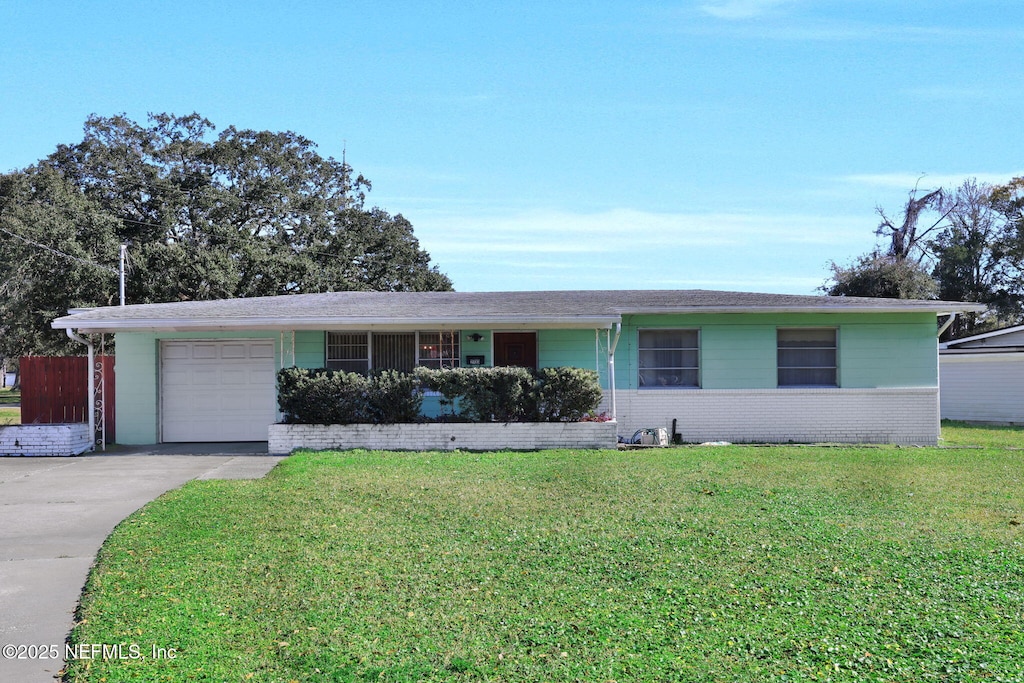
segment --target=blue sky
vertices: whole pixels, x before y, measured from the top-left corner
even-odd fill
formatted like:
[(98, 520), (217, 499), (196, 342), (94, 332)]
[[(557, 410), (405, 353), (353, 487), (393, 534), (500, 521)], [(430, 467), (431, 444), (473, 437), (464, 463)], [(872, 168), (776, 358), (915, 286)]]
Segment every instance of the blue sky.
[(148, 112), (201, 113), (217, 125), (299, 132), (318, 143), (321, 154), (342, 157), (374, 183), (369, 202), (411, 219), (420, 242), (459, 290), (623, 288), (698, 288), (811, 294), (828, 277), (827, 261), (846, 262), (875, 245), (876, 205), (896, 213), (921, 175), (921, 188), (956, 185), (969, 176), (997, 184), (1024, 173), (1024, 16), (1017, 2), (930, 0), (701, 0), (670, 2), (142, 2), (0, 1), (0, 172), (21, 168), (51, 153), (58, 143), (77, 142), (87, 115), (124, 113), (143, 122)]

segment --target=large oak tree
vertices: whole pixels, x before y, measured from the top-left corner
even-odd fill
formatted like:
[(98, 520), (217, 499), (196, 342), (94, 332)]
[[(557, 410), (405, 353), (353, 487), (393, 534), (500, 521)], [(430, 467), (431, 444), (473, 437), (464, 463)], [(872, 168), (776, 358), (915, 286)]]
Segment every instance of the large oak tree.
[(319, 155), (313, 142), (295, 133), (248, 130), (229, 127), (218, 133), (211, 122), (195, 113), (184, 116), (155, 114), (143, 125), (123, 116), (88, 118), (80, 143), (59, 145), (54, 153), (30, 167), (0, 177), (0, 266), (4, 275), (0, 295), (0, 357), (69, 351), (67, 339), (51, 330), (48, 322), (74, 307), (117, 304), (119, 244), (128, 243), (127, 299), (129, 304), (346, 290), (450, 290), (453, 283), (430, 262), (405, 218), (365, 204), (370, 182), (342, 161)]

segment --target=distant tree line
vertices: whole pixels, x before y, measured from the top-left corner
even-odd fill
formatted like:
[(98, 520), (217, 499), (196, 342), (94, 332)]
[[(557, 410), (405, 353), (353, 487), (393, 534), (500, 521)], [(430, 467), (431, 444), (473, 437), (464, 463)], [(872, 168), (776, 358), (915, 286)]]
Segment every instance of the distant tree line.
[(0, 358), (81, 350), (50, 328), (50, 322), (73, 308), (118, 304), (118, 247), (128, 244), (127, 302), (148, 303), (347, 290), (415, 291), (452, 289), (452, 284), (420, 247), (408, 219), (365, 204), (370, 182), (342, 161), (319, 155), (313, 142), (295, 133), (246, 130), (231, 126), (216, 134), (212, 122), (195, 113), (184, 116), (154, 114), (142, 125), (122, 115), (110, 117), (91, 116), (84, 124), (84, 138), (76, 144), (60, 144), (51, 155), (24, 169), (0, 175)]
[(992, 186), (969, 179), (954, 189), (937, 188), (923, 193), (917, 188), (910, 191), (907, 202), (898, 216), (891, 217), (881, 208), (876, 209), (881, 220), (875, 232), (884, 243), (871, 252), (860, 256), (847, 266), (830, 262), (832, 275), (822, 288), (828, 295), (931, 299), (982, 303), (988, 307), (985, 313), (959, 316), (945, 335), (950, 339), (1024, 321), (1024, 176), (998, 186)]

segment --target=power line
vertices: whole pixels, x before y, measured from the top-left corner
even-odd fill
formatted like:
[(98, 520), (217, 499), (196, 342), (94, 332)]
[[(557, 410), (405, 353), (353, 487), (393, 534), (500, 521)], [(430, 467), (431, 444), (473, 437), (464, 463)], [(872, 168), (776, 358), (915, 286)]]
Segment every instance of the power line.
[(96, 263), (82, 258), (70, 255), (53, 248), (46, 245), (40, 244), (4, 228), (0, 227), (0, 231), (29, 244), (70, 260), (112, 272), (116, 275), (119, 271), (115, 268)]

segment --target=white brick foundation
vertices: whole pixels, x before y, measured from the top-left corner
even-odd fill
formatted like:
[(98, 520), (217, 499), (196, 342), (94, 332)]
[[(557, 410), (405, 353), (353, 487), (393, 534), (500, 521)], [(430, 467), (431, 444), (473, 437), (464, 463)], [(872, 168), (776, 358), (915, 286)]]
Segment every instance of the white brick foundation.
[(90, 449), (92, 445), (88, 424), (31, 424), (0, 426), (0, 456), (67, 456), (78, 455)]
[[(906, 388), (858, 389), (660, 390), (618, 390), (616, 397), (619, 434), (628, 438), (639, 428), (664, 427), (671, 432), (673, 418), (677, 420), (677, 431), (686, 444), (712, 441), (780, 443), (812, 443), (819, 442), (936, 445), (939, 434), (937, 388)], [(601, 410), (611, 410), (606, 391)]]
[(435, 450), (531, 450), (553, 448), (571, 448), (604, 449), (616, 448), (616, 424), (612, 422), (585, 422), (581, 423), (439, 423), (376, 425), (366, 424), (344, 425), (320, 425), (274, 424), (269, 427), (268, 451), (272, 454), (288, 453), (297, 448), (348, 450), (356, 448), (418, 451)]

